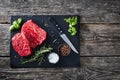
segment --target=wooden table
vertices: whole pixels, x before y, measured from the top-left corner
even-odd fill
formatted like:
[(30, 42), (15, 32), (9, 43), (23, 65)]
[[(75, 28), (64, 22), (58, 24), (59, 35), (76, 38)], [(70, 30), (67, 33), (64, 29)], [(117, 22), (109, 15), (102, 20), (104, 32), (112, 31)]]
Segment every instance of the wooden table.
[[(120, 80), (120, 0), (0, 0), (0, 80)], [(61, 14), (65, 15), (70, 14), (77, 14), (81, 16), (80, 23), (80, 42), (81, 40), (80, 47), (80, 51), (81, 49), (80, 55), (81, 67), (79, 68), (48, 68), (50, 69), (42, 68), (16, 68), (14, 69), (10, 68), (9, 46), (10, 39), (10, 35), (8, 30), (10, 25), (10, 16), (13, 15), (47, 15), (47, 14), (51, 15), (55, 14), (57, 15)]]

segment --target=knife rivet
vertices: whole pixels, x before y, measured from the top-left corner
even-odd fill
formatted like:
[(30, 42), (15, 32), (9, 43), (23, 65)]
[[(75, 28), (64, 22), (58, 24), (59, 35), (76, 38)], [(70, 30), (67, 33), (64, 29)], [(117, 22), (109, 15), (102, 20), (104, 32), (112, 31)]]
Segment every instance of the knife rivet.
[(56, 25), (57, 27), (59, 26), (57, 25)]
[(59, 32), (62, 33), (62, 31)]

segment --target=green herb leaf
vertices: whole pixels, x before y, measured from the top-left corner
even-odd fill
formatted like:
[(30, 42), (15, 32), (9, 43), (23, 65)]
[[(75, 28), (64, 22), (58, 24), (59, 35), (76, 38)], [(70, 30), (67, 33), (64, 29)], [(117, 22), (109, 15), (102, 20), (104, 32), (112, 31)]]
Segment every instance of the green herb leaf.
[(22, 21), (22, 18), (18, 18), (17, 20), (13, 21), (12, 25), (10, 26), (9, 30), (12, 31), (16, 29), (20, 29), (20, 25)]
[(18, 18), (17, 23), (20, 24), (21, 24), (22, 20), (22, 18)]
[(15, 29), (19, 29), (20, 27), (20, 25), (19, 24), (15, 24), (14, 27)]
[(39, 49), (41, 50), (36, 51), (35, 54), (31, 59), (23, 61), (22, 64), (24, 64), (30, 62), (37, 61), (40, 65), (43, 60), (44, 62), (44, 53), (50, 52), (53, 48), (49, 47), (46, 47), (44, 46)]
[(77, 16), (73, 16), (73, 17), (66, 18), (64, 19), (69, 25), (68, 32), (72, 35), (76, 35), (77, 31), (75, 27), (75, 25), (77, 25), (78, 20)]
[(14, 25), (11, 25), (9, 29), (11, 31), (15, 30), (14, 29)]

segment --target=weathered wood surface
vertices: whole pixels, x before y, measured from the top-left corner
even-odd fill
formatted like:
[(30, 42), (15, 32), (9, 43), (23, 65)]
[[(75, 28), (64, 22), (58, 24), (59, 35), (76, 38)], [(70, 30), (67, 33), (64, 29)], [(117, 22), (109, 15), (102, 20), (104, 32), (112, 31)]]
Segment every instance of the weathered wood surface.
[[(111, 56), (116, 55), (120, 56), (120, 48), (119, 50), (120, 46), (120, 24), (80, 24), (80, 42), (81, 40), (80, 47), (81, 45), (80, 50), (81, 50), (80, 55), (83, 56)], [(9, 45), (10, 39), (9, 40), (10, 36), (9, 27), (11, 25), (7, 24), (0, 24), (0, 37), (1, 35), (0, 42), (0, 54), (1, 52), (0, 56), (9, 56), (9, 47), (10, 49)]]
[(1, 44), (0, 49), (0, 56), (7, 56), (11, 53), (9, 53), (10, 51), (9, 47), (10, 49), (10, 35), (9, 28), (10, 24), (0, 24), (0, 46)]
[(3, 23), (9, 23), (10, 21), (10, 16), (13, 15), (33, 15), (44, 14), (42, 15), (49, 14), (55, 14), (59, 15), (64, 14), (64, 15), (69, 14), (77, 14), (81, 16), (81, 23), (107, 23), (119, 23), (120, 21), (120, 0), (48, 0), (50, 1), (46, 0), (0, 0), (0, 22)]
[[(0, 0), (0, 80), (120, 80), (120, 29), (120, 0), (48, 0)], [(13, 15), (49, 15), (47, 14), (52, 15), (57, 15), (61, 14), (65, 15), (70, 14), (77, 14), (81, 16), (80, 23), (80, 39), (81, 43), (80, 44), (80, 48), (81, 52), (80, 53), (80, 57), (81, 67), (79, 68), (16, 68), (14, 69), (10, 68), (9, 46), (9, 41), (10, 35), (8, 30), (10, 25), (10, 16)]]
[(13, 79), (14, 80), (20, 79), (23, 80), (27, 79), (28, 80), (34, 80), (32, 79), (37, 80), (119, 80), (120, 78), (120, 70), (119, 66), (120, 68), (119, 62), (120, 64), (120, 57), (81, 57), (81, 68), (46, 68), (48, 69), (44, 68), (20, 68), (12, 69), (8, 66), (6, 66), (10, 64), (9, 62), (9, 58), (7, 57), (4, 58), (0, 58), (0, 78), (4, 80), (6, 79), (9, 80)]
[(105, 56), (120, 55), (120, 24), (82, 24), (80, 28), (81, 28), (80, 32), (81, 38), (80, 36), (81, 44), (81, 56)]

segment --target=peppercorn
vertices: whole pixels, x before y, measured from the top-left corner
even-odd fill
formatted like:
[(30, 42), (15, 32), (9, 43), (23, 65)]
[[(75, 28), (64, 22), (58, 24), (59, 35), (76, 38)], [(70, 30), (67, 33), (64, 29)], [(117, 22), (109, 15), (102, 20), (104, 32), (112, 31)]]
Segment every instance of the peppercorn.
[(66, 56), (70, 54), (71, 48), (70, 49), (69, 45), (65, 44), (61, 44), (59, 47), (59, 52), (62, 56)]

